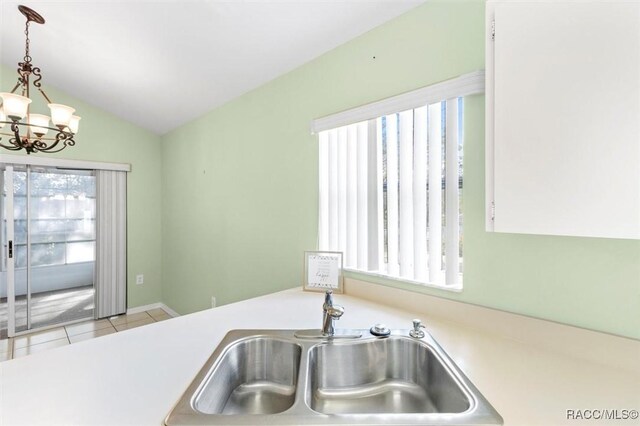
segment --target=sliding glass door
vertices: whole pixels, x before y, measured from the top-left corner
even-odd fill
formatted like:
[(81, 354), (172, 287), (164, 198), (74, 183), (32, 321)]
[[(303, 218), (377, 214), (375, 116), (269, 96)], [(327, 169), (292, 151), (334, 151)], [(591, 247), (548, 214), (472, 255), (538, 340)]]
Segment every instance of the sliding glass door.
[[(13, 244), (14, 234), (13, 187), (13, 166), (7, 166), (0, 163), (0, 188), (2, 191), (0, 198), (0, 227), (2, 250), (2, 259), (0, 265), (0, 338), (4, 338), (15, 335), (15, 301), (14, 262), (15, 260)], [(12, 220), (7, 220), (9, 215)], [(11, 205), (10, 209), (6, 206)]]
[(32, 330), (94, 317), (94, 286), (96, 223), (96, 186), (95, 173), (91, 171), (17, 165), (4, 165), (1, 173), (3, 194), (0, 200), (2, 216), (1, 236), (3, 251), (0, 280), (0, 327), (4, 327), (9, 336)]

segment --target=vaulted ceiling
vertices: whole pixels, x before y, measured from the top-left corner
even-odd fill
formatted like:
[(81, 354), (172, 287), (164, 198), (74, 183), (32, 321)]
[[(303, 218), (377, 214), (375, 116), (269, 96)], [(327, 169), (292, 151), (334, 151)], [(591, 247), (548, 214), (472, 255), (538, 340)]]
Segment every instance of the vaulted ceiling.
[[(70, 1), (47, 0), (21, 3), (38, 11), (47, 21), (45, 25), (31, 24), (31, 54), (34, 63), (42, 69), (43, 82), (156, 133), (163, 134), (291, 70), (424, 2), (424, 0), (338, 0), (168, 1), (122, 0), (102, 1), (82, 0)], [(24, 54), (24, 18), (17, 9), (18, 2), (2, 1), (0, 5), (0, 61), (13, 70)], [(10, 90), (1, 86), (0, 91)]]

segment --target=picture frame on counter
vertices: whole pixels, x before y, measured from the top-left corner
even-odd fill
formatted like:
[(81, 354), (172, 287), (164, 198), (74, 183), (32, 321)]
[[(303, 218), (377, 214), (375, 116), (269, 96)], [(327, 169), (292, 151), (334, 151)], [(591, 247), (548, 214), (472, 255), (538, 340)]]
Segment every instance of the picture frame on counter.
[(334, 293), (343, 293), (343, 252), (321, 251), (304, 251), (304, 266), (303, 291), (324, 292), (331, 289)]

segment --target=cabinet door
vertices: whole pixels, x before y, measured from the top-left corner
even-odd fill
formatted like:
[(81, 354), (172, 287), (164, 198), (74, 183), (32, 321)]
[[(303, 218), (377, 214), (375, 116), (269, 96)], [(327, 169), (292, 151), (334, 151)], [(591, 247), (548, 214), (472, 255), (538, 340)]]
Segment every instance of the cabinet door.
[(565, 1), (543, 2), (490, 2), (487, 10), (487, 229), (499, 232), (640, 239), (640, 4), (636, 2), (587, 2)]

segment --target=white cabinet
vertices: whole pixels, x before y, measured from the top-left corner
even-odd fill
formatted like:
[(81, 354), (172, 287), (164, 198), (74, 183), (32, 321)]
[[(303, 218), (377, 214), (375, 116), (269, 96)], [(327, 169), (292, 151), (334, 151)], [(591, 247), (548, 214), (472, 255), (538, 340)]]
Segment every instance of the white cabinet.
[(487, 230), (499, 232), (640, 239), (640, 2), (618, 1), (489, 1), (487, 2), (486, 89)]

